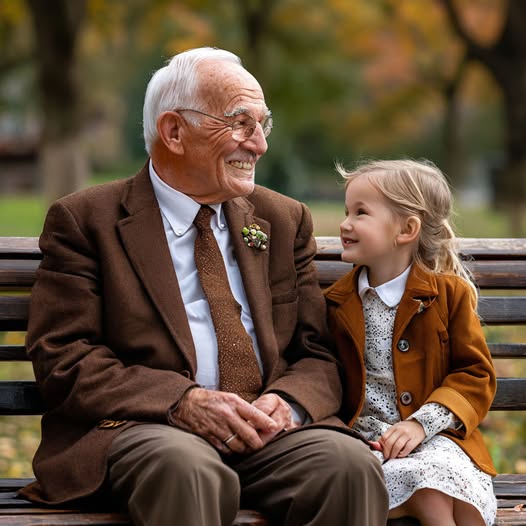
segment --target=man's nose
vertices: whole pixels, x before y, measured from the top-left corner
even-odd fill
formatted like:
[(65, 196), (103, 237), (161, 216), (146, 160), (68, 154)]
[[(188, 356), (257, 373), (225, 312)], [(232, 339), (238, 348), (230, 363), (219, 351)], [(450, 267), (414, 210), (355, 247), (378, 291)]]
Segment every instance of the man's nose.
[(268, 148), (268, 144), (261, 125), (260, 123), (257, 123), (256, 127), (252, 136), (245, 140), (241, 145), (246, 148), (249, 149), (257, 155), (260, 156), (266, 152)]

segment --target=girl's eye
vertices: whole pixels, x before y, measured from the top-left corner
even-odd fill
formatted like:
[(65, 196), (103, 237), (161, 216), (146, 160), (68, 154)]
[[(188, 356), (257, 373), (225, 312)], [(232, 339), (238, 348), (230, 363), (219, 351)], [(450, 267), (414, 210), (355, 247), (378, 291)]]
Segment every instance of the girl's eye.
[(366, 214), (366, 211), (363, 209), (361, 208), (357, 210), (357, 215), (362, 215)]

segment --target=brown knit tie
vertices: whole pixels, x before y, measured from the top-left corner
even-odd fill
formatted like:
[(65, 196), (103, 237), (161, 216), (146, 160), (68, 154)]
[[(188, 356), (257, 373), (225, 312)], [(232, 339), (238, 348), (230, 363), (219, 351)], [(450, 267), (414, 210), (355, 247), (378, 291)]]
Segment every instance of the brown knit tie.
[(258, 396), (262, 386), (262, 380), (252, 342), (241, 321), (241, 307), (235, 299), (231, 291), (222, 255), (210, 225), (210, 218), (216, 212), (205, 204), (200, 209), (194, 221), (197, 231), (194, 249), (194, 257), (202, 287), (207, 297), (217, 338), (219, 375), (219, 390), (233, 392), (250, 402), (254, 401)]

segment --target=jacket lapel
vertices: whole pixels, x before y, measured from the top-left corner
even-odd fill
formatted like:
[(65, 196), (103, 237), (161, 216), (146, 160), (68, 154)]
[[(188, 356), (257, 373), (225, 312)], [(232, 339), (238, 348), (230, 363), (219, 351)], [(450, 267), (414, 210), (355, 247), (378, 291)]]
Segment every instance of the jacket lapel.
[(178, 347), (185, 357), (194, 376), (197, 368), (195, 349), (177, 279), (167, 243), (160, 211), (149, 176), (147, 164), (140, 173), (130, 181), (129, 189), (121, 203), (130, 215), (118, 222), (118, 227), (124, 248), (133, 266), (161, 317), (167, 326)]
[(435, 300), (438, 293), (435, 276), (430, 272), (426, 271), (417, 265), (413, 263), (407, 282), (405, 290), (399, 305), (397, 311), (393, 333), (393, 342), (397, 342), (402, 336), (403, 332), (414, 316), (421, 313)]
[(351, 337), (357, 350), (363, 356), (365, 344), (365, 332), (363, 311), (362, 304), (357, 289), (358, 276), (362, 267), (355, 266), (352, 271), (347, 274), (326, 290), (324, 294), (328, 300), (338, 305), (335, 315), (346, 329), (348, 333)]
[[(225, 216), (228, 223), (233, 249), (239, 268), (250, 309), (266, 378), (271, 374), (272, 369), (278, 362), (277, 346), (273, 337), (272, 300), (269, 283), (269, 253), (272, 244), (271, 233), (271, 226), (269, 222), (254, 215), (254, 207), (249, 201), (243, 198), (237, 198), (224, 203)], [(261, 250), (254, 247), (250, 247), (243, 241), (242, 228), (254, 223), (258, 224), (269, 237), (269, 242), (266, 250)]]

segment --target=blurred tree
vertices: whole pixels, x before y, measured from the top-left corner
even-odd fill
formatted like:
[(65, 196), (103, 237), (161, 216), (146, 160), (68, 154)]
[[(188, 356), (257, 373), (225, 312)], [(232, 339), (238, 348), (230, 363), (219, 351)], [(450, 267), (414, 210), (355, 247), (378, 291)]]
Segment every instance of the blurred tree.
[(80, 30), (85, 17), (86, 0), (26, 0), (32, 18), (35, 38), (35, 51), (38, 67), (38, 79), (42, 120), (41, 141), (39, 155), (40, 170), (43, 183), (44, 197), (49, 202), (85, 186), (87, 179), (87, 165), (85, 153), (82, 146), (81, 133), (79, 87), (77, 75), (77, 45)]
[[(141, 123), (144, 91), (150, 76), (165, 60), (183, 49), (206, 45), (228, 48), (242, 57), (244, 64), (259, 79), (275, 118), (275, 129), (269, 140), (270, 150), (258, 166), (258, 181), (295, 196), (308, 199), (338, 193), (332, 162), (350, 163), (364, 157), (425, 156), (442, 165), (454, 179), (466, 172), (467, 162), (499, 147), (500, 121), (495, 118), (497, 90), (468, 56), (460, 39), (455, 39), (442, 2), (402, 2), (395, 0), (342, 1), (281, 0), (129, 0), (122, 2), (103, 0), (47, 1), (25, 0), (33, 9), (38, 46), (34, 45), (42, 89), (45, 75), (62, 84), (49, 105), (41, 95), (43, 115), (47, 123), (49, 111), (58, 111), (52, 132), (56, 136), (68, 121), (82, 128), (82, 143), (94, 170), (125, 170), (126, 158), (144, 159)], [(506, 5), (504, 0), (457, 0), (469, 14), (472, 5)], [(3, 5), (12, 6), (26, 3), (0, 0), (0, 42), (16, 42), (2, 33)], [(62, 61), (62, 67), (53, 66), (52, 36), (61, 34), (65, 27), (64, 44), (55, 44), (54, 54)], [(70, 176), (70, 170), (60, 175), (71, 188), (84, 184)], [(479, 23), (478, 31), (491, 25), (492, 17)], [(74, 132), (64, 134), (78, 150)], [(18, 46), (15, 55), (23, 58), (25, 46)], [(42, 14), (35, 11), (44, 4), (49, 9)], [(30, 35), (17, 30), (17, 40)], [(45, 20), (46, 13), (56, 20)], [(71, 104), (74, 111), (64, 109)]]
[(467, 26), (460, 8), (451, 0), (442, 0), (454, 30), (465, 46), (466, 50), (466, 60), (476, 60), (488, 68), (502, 92), (503, 103), (505, 112), (505, 126), (506, 161), (505, 165), (494, 182), (495, 188), (496, 204), (510, 211), (511, 223), (511, 235), (519, 237), (524, 234), (523, 227), (524, 214), (526, 209), (526, 31), (526, 3), (522, 0), (509, 0), (503, 3), (503, 22), (501, 31), (492, 43), (481, 43)]
[(271, 29), (273, 11), (276, 4), (276, 0), (254, 0), (250, 1), (242, 0), (236, 0), (236, 6), (244, 33), (246, 41), (246, 55), (245, 66), (258, 78), (259, 69), (264, 65), (264, 59), (263, 48), (268, 41), (269, 33)]
[(20, 3), (3, 0), (0, 3), (0, 76), (4, 76), (31, 60), (33, 56), (31, 48), (28, 44), (28, 37), (25, 23), (26, 13), (24, 7)]

